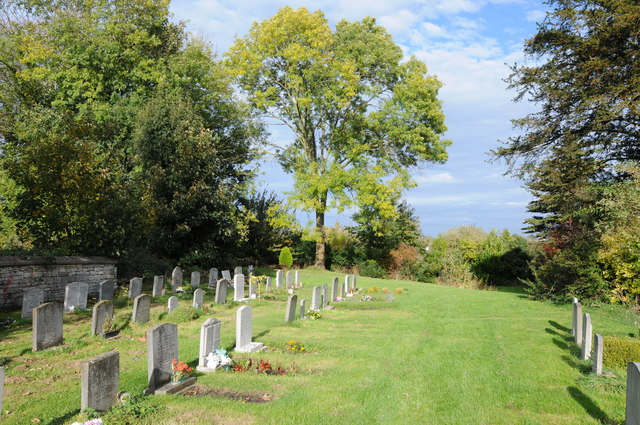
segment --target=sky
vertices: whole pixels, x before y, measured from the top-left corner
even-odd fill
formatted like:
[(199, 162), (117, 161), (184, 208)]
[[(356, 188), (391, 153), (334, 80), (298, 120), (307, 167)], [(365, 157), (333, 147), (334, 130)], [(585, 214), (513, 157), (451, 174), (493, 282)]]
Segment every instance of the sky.
[[(372, 16), (387, 29), (407, 56), (414, 55), (427, 64), (430, 74), (437, 76), (443, 84), (438, 96), (442, 101), (448, 130), (444, 137), (452, 141), (447, 164), (429, 164), (412, 174), (418, 186), (406, 193), (404, 197), (414, 209), (424, 235), (434, 236), (459, 225), (476, 225), (488, 231), (508, 229), (511, 233), (522, 233), (523, 221), (530, 216), (525, 207), (533, 197), (522, 187), (522, 182), (505, 174), (507, 169), (504, 163), (489, 162), (489, 152), (519, 131), (511, 125), (511, 120), (535, 111), (535, 105), (528, 103), (513, 103), (516, 91), (508, 90), (504, 79), (510, 72), (509, 65), (524, 63), (523, 42), (535, 34), (536, 24), (545, 17), (545, 5), (539, 0), (354, 0), (348, 1), (326, 0), (305, 1), (227, 0), (173, 0), (170, 7), (175, 19), (187, 21), (187, 30), (211, 43), (217, 54), (222, 57), (237, 36), (245, 36), (253, 22), (269, 18), (284, 6), (323, 11), (332, 27), (342, 19), (353, 21)], [(274, 161), (268, 160), (260, 164), (260, 188), (272, 191), (282, 198), (293, 188), (292, 178), (282, 172)], [(343, 225), (352, 224), (350, 210), (338, 215), (335, 211), (326, 214), (326, 224), (331, 226), (338, 222)], [(273, 126), (270, 141), (285, 145), (292, 136)], [(298, 218), (304, 226), (315, 217), (299, 211)]]

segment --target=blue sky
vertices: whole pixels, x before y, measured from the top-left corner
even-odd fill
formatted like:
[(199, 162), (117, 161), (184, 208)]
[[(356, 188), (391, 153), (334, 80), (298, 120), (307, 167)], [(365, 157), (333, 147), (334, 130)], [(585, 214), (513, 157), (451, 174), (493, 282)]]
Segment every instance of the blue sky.
[[(488, 152), (515, 133), (510, 121), (535, 110), (535, 106), (527, 103), (512, 103), (515, 92), (507, 91), (503, 80), (509, 73), (508, 65), (523, 62), (523, 42), (534, 34), (537, 22), (544, 17), (545, 5), (539, 0), (387, 0), (345, 1), (181, 0), (172, 0), (171, 9), (176, 19), (188, 21), (187, 29), (211, 43), (219, 55), (223, 54), (233, 42), (234, 36), (246, 34), (252, 22), (272, 17), (279, 8), (287, 5), (295, 8), (304, 6), (311, 10), (322, 9), (332, 26), (343, 18), (352, 21), (371, 15), (392, 34), (394, 41), (402, 47), (406, 55), (415, 55), (427, 64), (430, 74), (436, 75), (444, 84), (438, 97), (442, 100), (448, 130), (446, 137), (453, 141), (446, 165), (430, 165), (414, 173), (418, 186), (405, 194), (405, 198), (414, 207), (424, 234), (434, 236), (449, 228), (461, 225), (478, 225), (486, 230), (497, 229), (520, 233), (527, 216), (526, 207), (531, 198), (518, 180), (503, 175), (507, 168), (501, 163), (488, 163)], [(261, 163), (261, 187), (271, 190), (283, 197), (285, 192), (292, 189), (291, 179), (281, 171), (273, 161)], [(328, 213), (326, 219), (328, 226), (335, 223), (350, 224), (350, 211), (340, 214)], [(272, 140), (284, 144), (290, 136), (276, 129), (272, 129)], [(312, 214), (300, 213), (299, 218), (303, 225), (313, 219)]]

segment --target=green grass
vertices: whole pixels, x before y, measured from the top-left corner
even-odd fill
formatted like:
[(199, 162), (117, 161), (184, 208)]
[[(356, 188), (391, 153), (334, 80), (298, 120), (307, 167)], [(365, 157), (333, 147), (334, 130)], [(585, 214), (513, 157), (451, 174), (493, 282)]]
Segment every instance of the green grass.
[[(283, 376), (248, 373), (217, 372), (212, 374), (196, 373), (198, 384), (241, 394), (266, 395), (272, 400), (266, 403), (248, 403), (227, 397), (151, 396), (140, 404), (159, 408), (130, 423), (162, 425), (185, 424), (491, 424), (622, 424), (625, 410), (625, 370), (615, 370), (613, 378), (589, 376), (590, 363), (580, 361), (570, 336), (571, 306), (529, 301), (520, 290), (511, 288), (495, 291), (475, 291), (404, 281), (390, 281), (358, 277), (358, 287), (401, 288), (406, 290), (388, 303), (382, 293), (372, 294), (378, 301), (335, 303), (335, 310), (323, 310), (321, 319), (284, 324), (286, 294), (278, 294), (274, 300), (253, 300), (253, 336), (269, 347), (267, 351), (250, 356), (295, 371)], [(2, 425), (30, 423), (34, 417), (46, 424), (69, 424), (80, 418), (80, 362), (112, 349), (120, 351), (120, 389), (138, 395), (146, 386), (147, 370), (145, 332), (164, 316), (167, 296), (154, 302), (150, 324), (128, 326), (117, 339), (107, 341), (90, 335), (90, 317), (85, 314), (65, 315), (65, 347), (36, 353), (31, 352), (31, 327), (27, 322), (1, 332), (0, 356), (8, 361), (5, 386)], [(206, 294), (205, 303), (210, 312), (193, 321), (179, 323), (179, 359), (197, 365), (200, 324), (213, 315), (222, 321), (222, 348), (232, 348), (235, 340), (235, 309), (212, 304), (212, 294)], [(624, 336), (639, 332), (630, 313), (612, 306), (584, 307), (591, 315), (595, 333)], [(328, 283), (338, 274), (307, 269), (300, 274), (305, 287), (297, 292), (310, 303), (312, 285)], [(294, 339), (304, 344), (307, 353), (287, 352), (287, 342)], [(127, 314), (127, 306), (116, 310), (116, 314)], [(191, 301), (181, 298), (180, 305), (188, 306)]]

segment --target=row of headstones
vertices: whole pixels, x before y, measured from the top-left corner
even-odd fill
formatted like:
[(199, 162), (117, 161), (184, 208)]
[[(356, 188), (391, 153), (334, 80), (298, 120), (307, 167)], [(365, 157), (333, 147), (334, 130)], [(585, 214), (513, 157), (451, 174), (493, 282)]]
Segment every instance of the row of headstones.
[[(183, 282), (183, 270), (177, 265), (172, 272), (172, 288), (174, 288), (174, 293), (176, 287), (182, 286)], [(219, 279), (219, 271), (216, 267), (209, 270), (209, 275), (208, 284), (210, 288), (214, 287)], [(195, 287), (199, 287), (201, 284), (201, 276), (200, 272), (194, 271), (191, 274), (190, 286)], [(228, 281), (232, 281), (231, 272), (228, 270), (224, 270), (220, 273), (222, 274), (222, 279), (226, 279)], [(247, 266), (248, 275), (252, 276), (255, 273), (255, 269), (253, 265)], [(243, 274), (243, 268), (239, 266), (234, 268), (234, 275)], [(157, 278), (162, 276), (156, 276)]]
[[(587, 313), (582, 314), (582, 306), (578, 300), (574, 298), (573, 303), (572, 334), (574, 341), (581, 349), (581, 360), (587, 360), (592, 357), (593, 330), (590, 315)], [(602, 374), (603, 353), (604, 341), (602, 335), (595, 333), (595, 344), (593, 344), (592, 372), (598, 375)]]
[[(338, 277), (334, 278), (331, 285), (331, 299), (329, 295), (328, 285), (318, 286), (314, 286), (312, 290), (311, 310), (318, 310), (327, 308), (329, 304), (329, 300), (335, 301), (340, 296), (344, 298), (348, 292), (357, 290), (356, 283), (356, 275), (346, 275), (344, 284), (340, 285)], [(285, 322), (289, 323), (294, 321), (296, 317), (297, 295), (289, 295), (285, 313)], [(306, 299), (300, 300), (300, 311), (299, 318), (304, 320), (306, 313)]]

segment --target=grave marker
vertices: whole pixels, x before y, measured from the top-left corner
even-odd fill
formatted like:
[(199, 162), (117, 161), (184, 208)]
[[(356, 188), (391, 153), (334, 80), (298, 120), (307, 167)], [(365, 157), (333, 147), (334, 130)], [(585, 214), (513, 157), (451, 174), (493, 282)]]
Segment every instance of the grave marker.
[(626, 405), (625, 419), (626, 417), (625, 425), (640, 425), (640, 363), (628, 362), (627, 373)]
[(578, 303), (578, 299), (574, 297), (573, 299), (572, 310), (572, 323), (571, 334), (575, 339), (577, 324), (577, 317), (576, 304)]
[(74, 282), (65, 286), (64, 312), (68, 312), (74, 309), (86, 309), (87, 304), (88, 290), (88, 283), (82, 282)]
[(582, 360), (586, 360), (591, 357), (592, 335), (592, 326), (590, 316), (587, 312), (583, 316), (582, 346), (582, 350), (581, 355)]
[(89, 408), (98, 411), (108, 411), (118, 401), (119, 379), (119, 353), (116, 350), (100, 355), (81, 363), (81, 409), (85, 409)]
[(164, 278), (165, 277), (157, 275), (159, 276), (154, 276), (154, 280), (152, 294), (153, 297), (158, 297), (162, 295), (162, 292), (164, 284)]
[(177, 290), (177, 288), (182, 286), (183, 282), (183, 274), (182, 269), (178, 266), (177, 266), (173, 269), (172, 274), (172, 291), (174, 294)]
[(357, 289), (357, 277), (355, 274), (351, 276), (352, 287), (355, 292)]
[(322, 299), (321, 308), (326, 308), (328, 304), (329, 300), (328, 299), (328, 288), (327, 284), (324, 284), (322, 287)]
[(211, 288), (215, 288), (218, 280), (218, 275), (219, 273), (217, 268), (212, 268), (209, 270), (209, 274), (208, 287)]
[(131, 298), (135, 298), (142, 294), (142, 285), (143, 283), (142, 278), (136, 277), (135, 277), (130, 280), (128, 297)]
[(176, 296), (171, 296), (168, 300), (168, 313), (171, 313), (174, 309), (178, 307), (178, 297)]
[(234, 268), (234, 275), (243, 274), (243, 270), (241, 266), (238, 266)]
[(582, 326), (583, 328), (582, 319), (582, 308), (580, 303), (573, 303), (573, 312), (575, 320), (574, 336), (574, 340), (577, 345), (581, 347), (582, 343)]
[(222, 272), (222, 276), (224, 280), (231, 281), (232, 279), (229, 270), (223, 270)]
[(321, 290), (320, 286), (314, 286), (312, 290), (312, 294), (311, 309), (314, 310), (319, 310), (321, 307)]
[(265, 292), (269, 293), (270, 291), (271, 293), (271, 277), (269, 277), (267, 276), (265, 280)]
[(200, 336), (199, 359), (197, 370), (204, 371), (211, 371), (215, 369), (206, 368), (206, 359), (208, 355), (218, 349), (220, 345), (220, 334), (221, 324), (220, 320), (213, 318), (208, 318), (201, 326)]
[(276, 273), (276, 288), (278, 289), (282, 289), (283, 287), (283, 271), (281, 270), (277, 270)]
[(602, 374), (603, 351), (604, 341), (602, 335), (596, 333), (594, 341), (594, 348), (592, 368), (592, 372), (598, 375)]
[(352, 277), (349, 275), (345, 275), (345, 289), (347, 293), (350, 291), (351, 287), (350, 278)]
[(63, 306), (58, 303), (45, 303), (33, 309), (33, 316), (32, 323), (33, 327), (32, 338), (32, 347), (33, 351), (37, 351), (62, 344), (63, 340)]
[(219, 304), (224, 304), (226, 301), (228, 285), (228, 281), (226, 279), (222, 279), (217, 282), (215, 297), (215, 302)]
[(295, 273), (295, 278), (294, 283), (296, 288), (297, 288), (301, 287), (300, 280), (300, 274), (299, 270), (296, 270)]
[(204, 291), (199, 288), (194, 291), (193, 298), (192, 306), (197, 309), (201, 309), (203, 308), (204, 298)]
[(252, 311), (250, 306), (242, 306), (237, 310), (236, 317), (236, 345), (235, 352), (255, 352), (264, 349), (264, 344), (257, 342), (252, 342)]
[(137, 296), (134, 300), (132, 319), (132, 321), (139, 324), (143, 324), (147, 323), (149, 319), (150, 311), (151, 297), (147, 294), (142, 294)]
[(333, 280), (331, 288), (331, 300), (334, 301), (336, 300), (339, 295), (339, 280), (337, 277), (333, 279)]
[(306, 314), (306, 299), (302, 299), (300, 302), (300, 319), (304, 319)]
[(295, 314), (297, 303), (297, 295), (291, 295), (288, 297), (285, 318), (285, 322), (289, 323), (294, 321), (295, 319)]
[(250, 277), (249, 280), (249, 297), (250, 299), (254, 299), (257, 298), (257, 285), (255, 281), (255, 280)]
[(21, 318), (32, 318), (32, 310), (44, 302), (44, 294), (45, 296), (44, 288), (40, 287), (33, 287), (35, 288), (30, 288), (23, 291), (22, 303)]
[(148, 387), (146, 393), (154, 394), (156, 390), (170, 382), (172, 375), (172, 359), (178, 359), (178, 341), (177, 324), (165, 323), (155, 326), (147, 331), (148, 381)]
[(190, 284), (192, 287), (199, 287), (201, 282), (201, 276), (200, 272), (196, 271), (195, 271), (191, 273), (191, 277)]
[(113, 319), (114, 313), (114, 309), (113, 302), (109, 300), (103, 300), (95, 304), (92, 310), (92, 315), (91, 334), (96, 335), (103, 332), (104, 323), (109, 321)]
[(115, 282), (110, 280), (106, 280), (99, 283), (99, 301), (108, 300), (113, 300), (114, 296), (114, 292)]
[(250, 276), (254, 275), (255, 271), (255, 267), (253, 265), (249, 265), (248, 268), (248, 275)]
[(292, 273), (291, 271), (287, 271), (286, 276), (286, 288), (288, 288), (292, 286), (293, 284), (293, 278)]
[(244, 275), (240, 274), (236, 274), (234, 277), (234, 301), (240, 301), (244, 299), (245, 291), (244, 287), (245, 285)]

